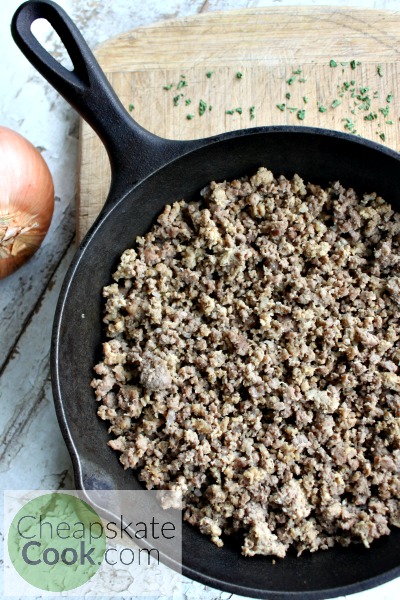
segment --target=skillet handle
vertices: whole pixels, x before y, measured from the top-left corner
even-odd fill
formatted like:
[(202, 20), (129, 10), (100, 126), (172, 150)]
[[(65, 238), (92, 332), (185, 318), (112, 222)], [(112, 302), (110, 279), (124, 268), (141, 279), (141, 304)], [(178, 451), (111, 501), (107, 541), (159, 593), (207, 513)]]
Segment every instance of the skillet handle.
[[(98, 135), (104, 144), (110, 160), (112, 177), (111, 189), (107, 201), (107, 206), (115, 202), (137, 182), (171, 159), (184, 153), (185, 149), (191, 143), (163, 139), (149, 132), (136, 123), (122, 105), (77, 27), (64, 10), (51, 0), (31, 0), (21, 5), (14, 14), (11, 26), (12, 35), (17, 45), (29, 61), (47, 80), (77, 111), (89, 124)], [(31, 28), (34, 21), (41, 18), (46, 19), (61, 38), (74, 66), (72, 71), (68, 70), (49, 54), (32, 33)]]

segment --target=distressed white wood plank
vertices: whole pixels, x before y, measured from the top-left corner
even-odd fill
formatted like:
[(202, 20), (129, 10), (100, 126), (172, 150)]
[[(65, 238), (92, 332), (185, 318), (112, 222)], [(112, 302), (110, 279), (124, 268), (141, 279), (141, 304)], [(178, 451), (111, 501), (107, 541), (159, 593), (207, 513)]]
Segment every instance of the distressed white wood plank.
[(51, 391), (49, 358), (51, 331), (56, 304), (64, 276), (75, 251), (75, 245), (71, 244), (43, 297), (40, 308), (33, 316), (16, 345), (14, 357), (8, 364), (3, 373), (0, 391), (0, 403), (2, 407), (0, 414), (0, 484), (3, 489), (56, 489), (67, 482), (72, 486), (72, 479), (66, 476), (70, 469), (70, 460), (56, 418)]

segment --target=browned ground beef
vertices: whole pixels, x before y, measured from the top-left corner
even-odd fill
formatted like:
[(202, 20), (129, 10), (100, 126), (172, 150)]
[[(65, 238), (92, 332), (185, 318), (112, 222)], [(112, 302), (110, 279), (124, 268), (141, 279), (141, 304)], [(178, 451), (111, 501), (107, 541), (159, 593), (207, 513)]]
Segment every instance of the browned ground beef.
[(326, 189), (304, 182), (297, 174), (290, 181), (261, 167), (254, 176), (206, 186), (198, 203), (177, 202), (165, 208), (153, 229), (123, 254), (112, 284), (104, 288), (107, 337), (92, 385), (101, 404), (97, 414), (110, 422), (111, 447), (120, 452), (123, 467), (136, 469), (146, 487), (182, 491), (185, 519), (222, 546), (221, 536), (238, 530), (244, 533), (243, 555), (270, 554), (283, 557), (292, 544), (300, 553), (361, 540), (367, 548), (374, 539), (389, 533), (389, 525), (400, 526), (400, 374), (398, 368), (400, 356), (400, 215), (375, 193), (360, 196), (336, 182)]

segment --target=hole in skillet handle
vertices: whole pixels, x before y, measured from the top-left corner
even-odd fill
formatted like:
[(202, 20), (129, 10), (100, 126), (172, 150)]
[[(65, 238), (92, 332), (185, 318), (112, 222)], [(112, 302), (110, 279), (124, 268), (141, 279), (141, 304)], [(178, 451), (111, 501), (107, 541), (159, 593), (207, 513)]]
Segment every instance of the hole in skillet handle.
[[(163, 139), (149, 132), (137, 124), (121, 103), (79, 30), (65, 11), (58, 5), (50, 0), (30, 0), (20, 6), (14, 14), (11, 25), (11, 31), (14, 41), (25, 56), (37, 70), (91, 126), (105, 145), (111, 165), (112, 181), (110, 191), (106, 202), (107, 208), (126, 194), (135, 184), (160, 167), (198, 145), (200, 141), (186, 142)], [(54, 58), (40, 43), (31, 30), (33, 23), (40, 19), (48, 21), (63, 43), (73, 64), (73, 71), (69, 70)]]
[(57, 48), (57, 53), (58, 59), (61, 65), (71, 72), (74, 70), (74, 66), (61, 39), (46, 19), (38, 19), (33, 22), (31, 29), (32, 33), (43, 47), (50, 53)]

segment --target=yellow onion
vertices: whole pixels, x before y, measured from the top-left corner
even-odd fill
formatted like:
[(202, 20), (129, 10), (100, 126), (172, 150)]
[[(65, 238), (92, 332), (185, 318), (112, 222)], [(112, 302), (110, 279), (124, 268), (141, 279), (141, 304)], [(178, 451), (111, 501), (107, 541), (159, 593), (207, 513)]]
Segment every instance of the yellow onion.
[(0, 279), (5, 277), (17, 269), (33, 255), (42, 242), (50, 226), (54, 208), (54, 189), (52, 177), (45, 161), (38, 150), (27, 140), (18, 133), (0, 125)]

